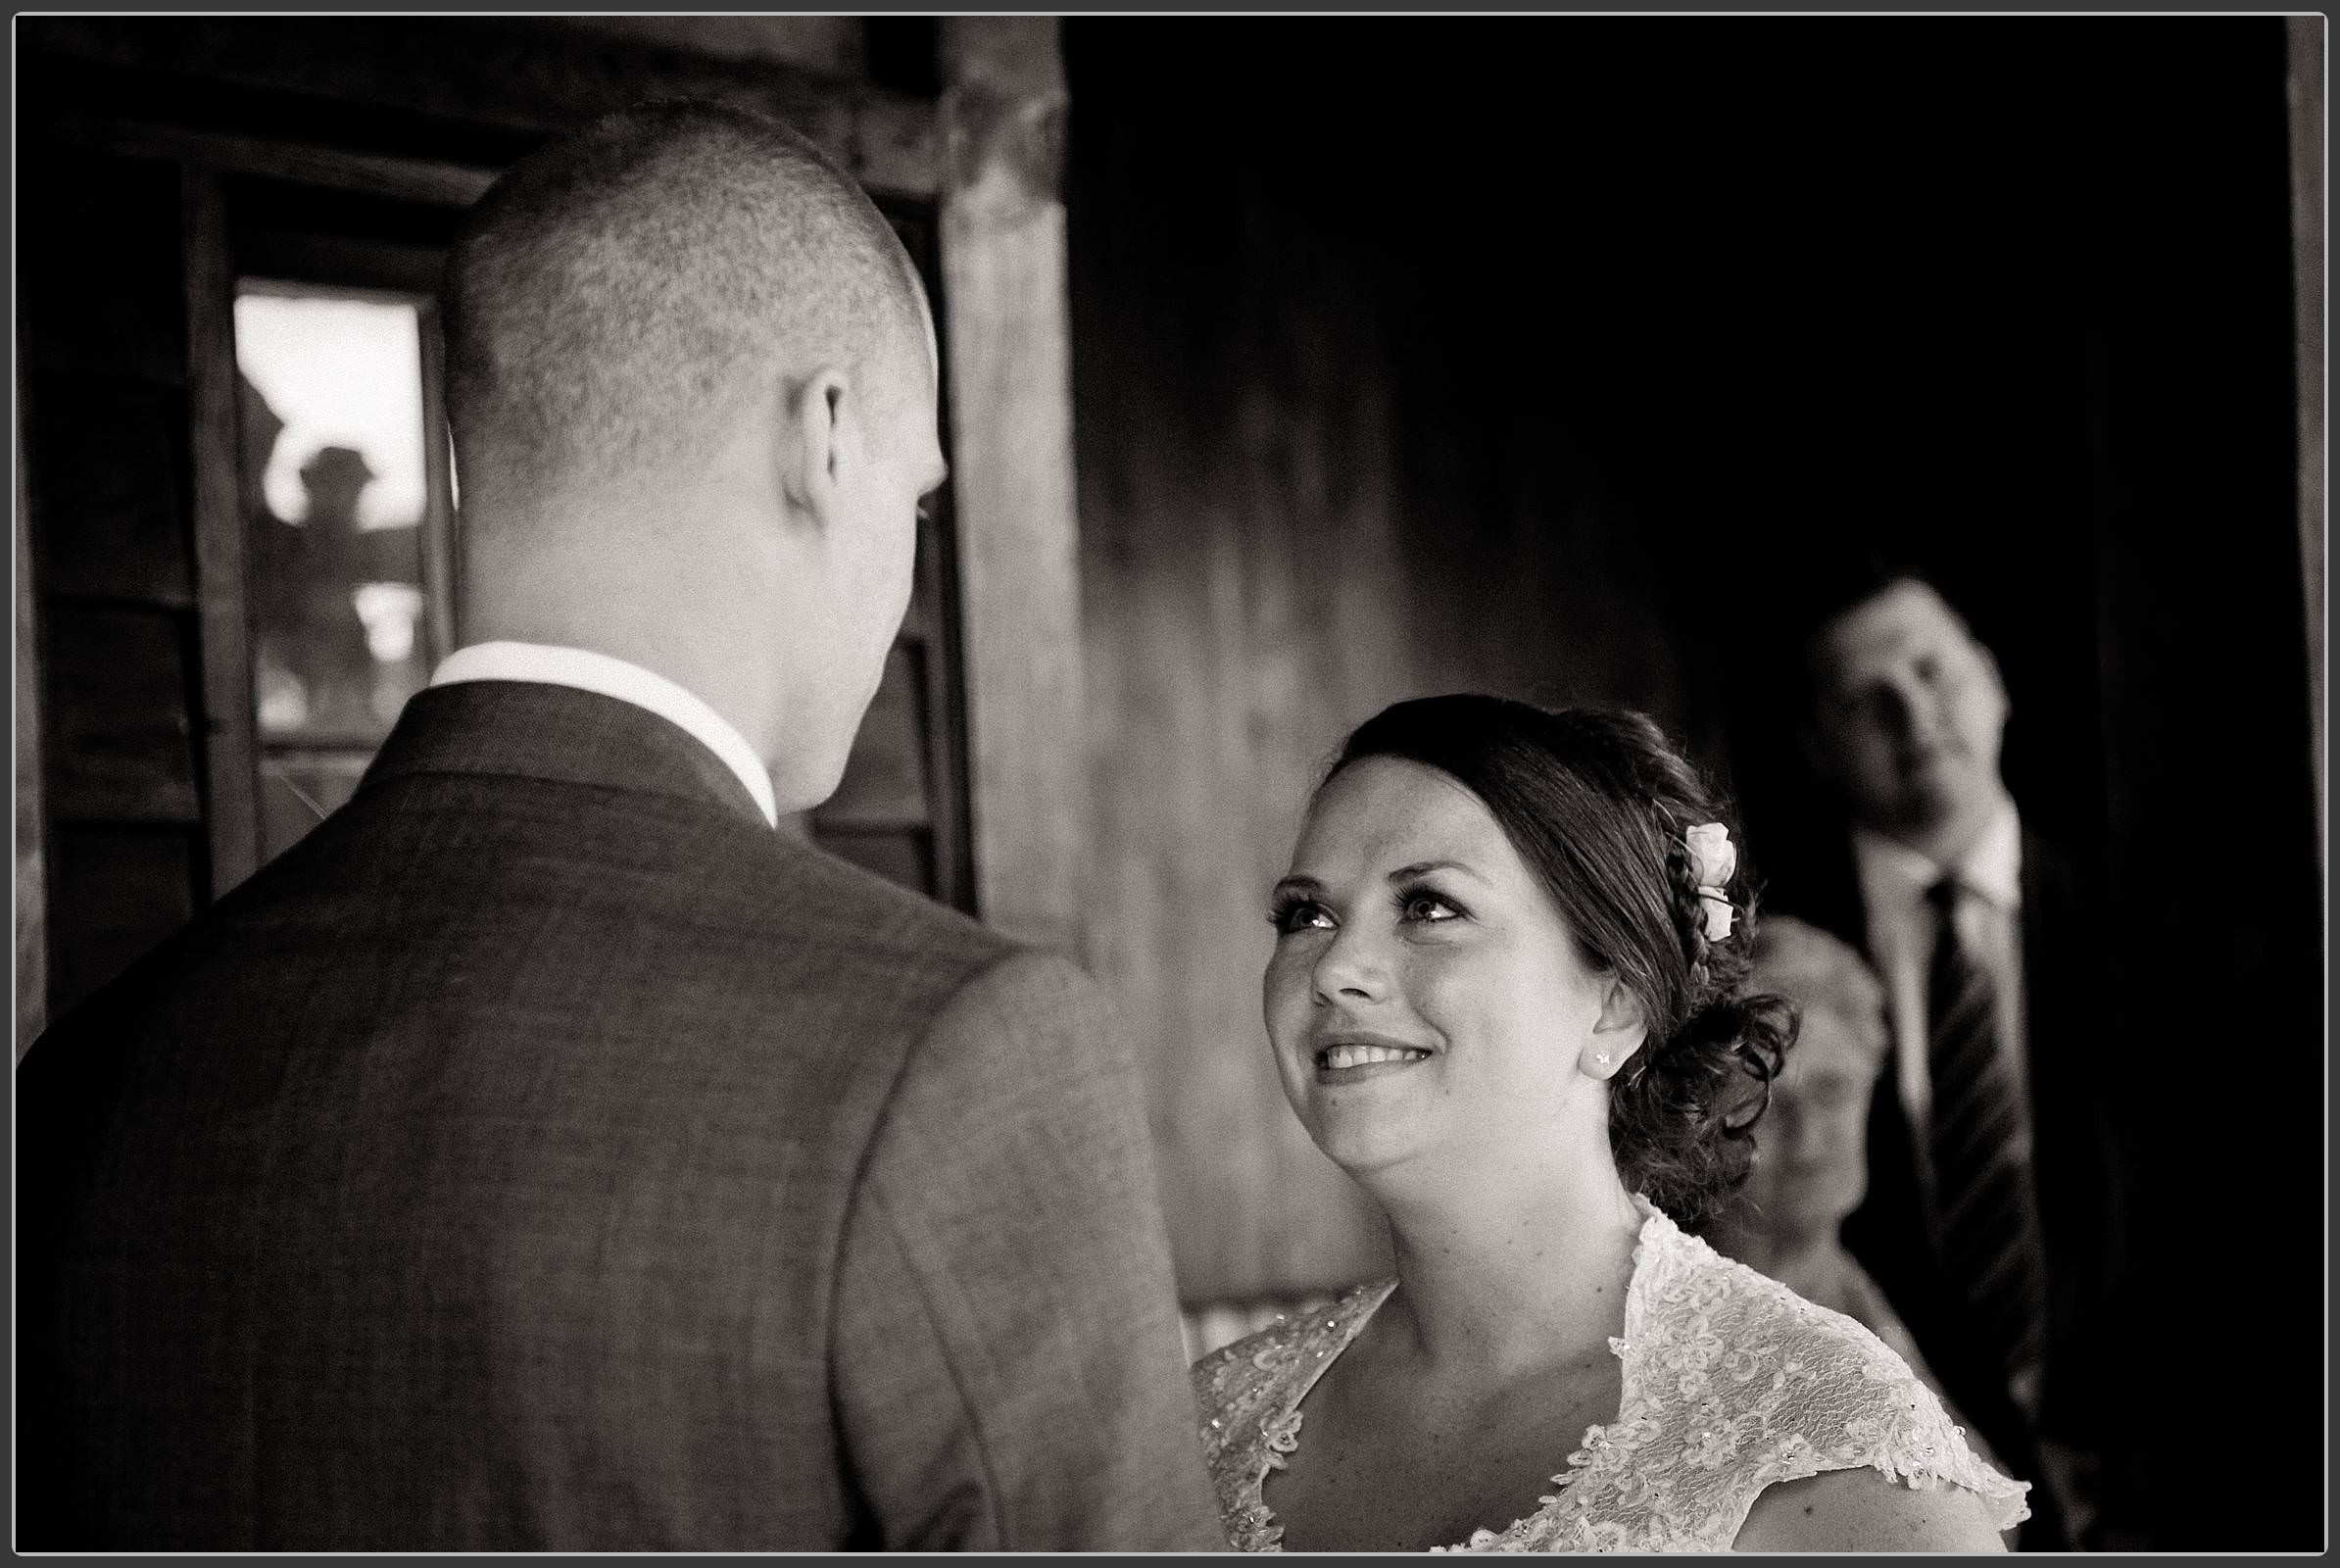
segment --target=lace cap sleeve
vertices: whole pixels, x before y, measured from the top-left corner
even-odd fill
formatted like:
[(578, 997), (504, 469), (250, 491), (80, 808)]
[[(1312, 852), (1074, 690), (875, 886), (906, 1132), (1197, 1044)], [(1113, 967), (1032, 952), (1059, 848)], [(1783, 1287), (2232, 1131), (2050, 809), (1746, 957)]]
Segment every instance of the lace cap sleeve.
[(1952, 1484), (1974, 1492), (1989, 1504), (1994, 1527), (2003, 1530), (2028, 1517), (2027, 1484), (2012, 1480), (1981, 1461), (1934, 1394), (1891, 1348), (1859, 1322), (1805, 1301), (1769, 1280), (1728, 1263), (1744, 1303), (1740, 1356), (1724, 1358), (1723, 1377), (1745, 1376), (1743, 1412), (1758, 1415), (1750, 1443), (1735, 1454), (1738, 1476), (1731, 1507), (1732, 1534), (1764, 1487), (1831, 1470), (1867, 1467), (1921, 1491)]
[(1624, 1364), (1625, 1398), (1617, 1423), (1591, 1429), (1542, 1511), (1501, 1534), (1469, 1543), (1474, 1549), (1729, 1550), (1759, 1494), (1774, 1484), (1841, 1469), (1875, 1468), (1894, 1482), (1925, 1490), (1957, 1484), (1983, 1496), (2001, 1530), (2028, 1516), (2024, 1485), (2000, 1475), (1976, 1457), (1934, 1395), (1887, 1346), (1854, 1320), (1804, 1300), (1779, 1284), (1721, 1256), (1654, 1211), (1636, 1258), (1624, 1341), (1613, 1343)]

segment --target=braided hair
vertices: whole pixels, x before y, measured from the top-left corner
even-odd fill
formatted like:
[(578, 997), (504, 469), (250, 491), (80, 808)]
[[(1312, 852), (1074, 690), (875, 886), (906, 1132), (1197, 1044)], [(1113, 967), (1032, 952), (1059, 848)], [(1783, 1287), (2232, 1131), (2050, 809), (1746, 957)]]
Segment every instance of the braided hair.
[(1495, 696), (1452, 695), (1394, 704), (1351, 733), (1329, 777), (1367, 758), (1389, 757), (1437, 768), (1471, 790), (1487, 807), (1549, 894), (1589, 967), (1623, 979), (1643, 1004), (1648, 1036), (1612, 1082), (1608, 1126), (1620, 1175), (1687, 1230), (1700, 1230), (1720, 1200), (1743, 1183), (1752, 1153), (1751, 1135), (1797, 1030), (1793, 1005), (1779, 996), (1747, 994), (1754, 908), (1743, 875), (1718, 891), (1732, 908), (1730, 931), (1710, 938), (1706, 903), (1686, 835), (1701, 823), (1731, 825), (1725, 805), (1651, 720), (1636, 711), (1586, 708), (1547, 710)]

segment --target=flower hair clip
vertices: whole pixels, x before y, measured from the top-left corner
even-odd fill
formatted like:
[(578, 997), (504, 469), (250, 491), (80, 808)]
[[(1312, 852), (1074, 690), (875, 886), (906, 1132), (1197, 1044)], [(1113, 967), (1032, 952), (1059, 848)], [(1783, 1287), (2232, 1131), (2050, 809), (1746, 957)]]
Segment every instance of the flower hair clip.
[(1724, 889), (1736, 870), (1736, 852), (1726, 827), (1717, 821), (1690, 827), (1684, 837), (1704, 920), (1704, 934), (1710, 943), (1726, 940), (1733, 929), (1734, 909)]

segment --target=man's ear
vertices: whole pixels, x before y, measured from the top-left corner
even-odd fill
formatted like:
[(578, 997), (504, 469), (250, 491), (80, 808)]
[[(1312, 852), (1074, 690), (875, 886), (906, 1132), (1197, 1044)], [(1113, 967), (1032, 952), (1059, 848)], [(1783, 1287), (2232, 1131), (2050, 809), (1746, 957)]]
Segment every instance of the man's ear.
[(849, 466), (856, 458), (856, 414), (850, 383), (843, 372), (830, 367), (785, 386), (777, 457), (782, 487), (794, 513), (801, 513), (824, 528), (836, 515), (840, 487)]
[(1646, 1040), (1647, 1028), (1645, 1009), (1639, 996), (1620, 978), (1611, 975), (1606, 982), (1601, 1009), (1582, 1051), (1579, 1067), (1588, 1076), (1605, 1081), (1615, 1076)]

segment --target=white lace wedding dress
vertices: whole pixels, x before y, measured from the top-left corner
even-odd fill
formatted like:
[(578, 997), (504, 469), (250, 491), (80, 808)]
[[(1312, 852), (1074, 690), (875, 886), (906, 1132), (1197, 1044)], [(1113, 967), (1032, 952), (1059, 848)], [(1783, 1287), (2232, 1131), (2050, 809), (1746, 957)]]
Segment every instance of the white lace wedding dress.
[[(1621, 1338), (1609, 1343), (1623, 1364), (1623, 1398), (1616, 1422), (1591, 1428), (1533, 1512), (1447, 1549), (1479, 1551), (1625, 1550), (1728, 1550), (1764, 1487), (1828, 1470), (1868, 1466), (1918, 1489), (1959, 1485), (1987, 1498), (2000, 1530), (2027, 1517), (2026, 1483), (2012, 1482), (1977, 1459), (1933, 1394), (1869, 1330), (1719, 1254), (1645, 1201)], [(1356, 1288), (1324, 1310), (1274, 1326), (1203, 1358), (1193, 1369), (1205, 1449), (1231, 1544), (1244, 1550), (1278, 1550), (1282, 1529), (1263, 1500), (1264, 1482), (1299, 1445), (1302, 1398), (1396, 1286), (1385, 1281)]]

